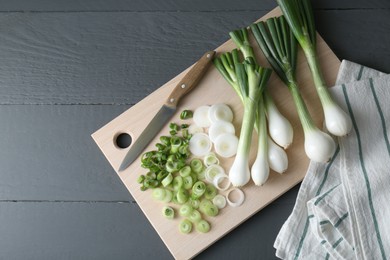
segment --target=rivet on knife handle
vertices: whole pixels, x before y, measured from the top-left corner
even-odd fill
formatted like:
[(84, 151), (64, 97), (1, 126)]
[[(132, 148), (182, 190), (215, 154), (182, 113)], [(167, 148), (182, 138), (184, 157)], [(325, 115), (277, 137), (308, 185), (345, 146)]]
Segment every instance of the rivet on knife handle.
[(173, 90), (165, 103), (168, 107), (176, 107), (180, 99), (187, 93), (194, 88), (202, 77), (201, 77), (207, 70), (207, 69), (211, 63), (210, 61), (212, 60), (214, 55), (215, 55), (215, 51), (209, 51), (204, 54), (199, 60), (182, 79)]

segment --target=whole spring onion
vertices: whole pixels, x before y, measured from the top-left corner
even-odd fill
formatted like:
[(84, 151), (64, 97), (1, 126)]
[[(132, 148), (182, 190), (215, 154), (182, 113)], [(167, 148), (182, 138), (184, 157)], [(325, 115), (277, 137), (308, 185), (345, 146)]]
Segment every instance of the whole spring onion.
[(310, 159), (317, 162), (327, 162), (333, 154), (336, 147), (332, 138), (328, 135), (317, 128), (313, 122), (312, 118), (309, 113), (301, 95), (299, 89), (295, 74), (296, 70), (297, 52), (298, 52), (296, 40), (283, 15), (277, 18), (271, 18), (266, 21), (251, 25), (251, 29), (254, 35), (256, 40), (267, 59), (276, 72), (279, 77), (286, 85), (292, 95), (303, 129), (305, 137), (305, 152)]
[(253, 128), (259, 100), (268, 81), (272, 71), (268, 69), (257, 66), (257, 65), (246, 60), (242, 63), (236, 62), (234, 67), (237, 77), (238, 84), (241, 93), (244, 105), (244, 114), (240, 134), (237, 152), (235, 159), (229, 171), (229, 178), (233, 186), (239, 187), (245, 185), (250, 179), (249, 160), (249, 154), (251, 142)]
[(259, 117), (258, 124), (258, 148), (257, 155), (255, 161), (252, 166), (251, 171), (251, 176), (253, 181), (255, 185), (260, 186), (264, 184), (267, 180), (269, 176), (268, 150), (268, 137), (267, 133), (265, 113), (263, 101), (263, 96), (261, 96), (258, 105), (258, 119)]
[[(268, 119), (268, 125), (269, 133), (271, 137), (277, 144), (285, 149), (292, 143), (293, 139), (293, 129), (290, 122), (280, 113), (273, 100), (271, 96), (266, 89), (265, 91), (264, 100), (266, 107), (266, 111)], [(250, 59), (254, 61), (256, 60), (254, 54), (252, 46), (250, 44), (248, 36), (248, 30), (245, 28), (241, 28), (243, 29), (233, 31), (229, 33), (232, 39), (241, 52), (243, 53), (244, 59)]]
[(316, 33), (313, 12), (311, 4), (311, 0), (277, 0), (278, 3), (290, 27), (292, 32), (303, 50), (310, 68), (316, 89), (324, 111), (325, 125), (329, 132), (337, 136), (344, 136), (348, 134), (352, 127), (352, 122), (350, 118), (334, 101), (329, 92), (322, 74), (320, 68), (316, 51), (317, 48), (316, 43)]

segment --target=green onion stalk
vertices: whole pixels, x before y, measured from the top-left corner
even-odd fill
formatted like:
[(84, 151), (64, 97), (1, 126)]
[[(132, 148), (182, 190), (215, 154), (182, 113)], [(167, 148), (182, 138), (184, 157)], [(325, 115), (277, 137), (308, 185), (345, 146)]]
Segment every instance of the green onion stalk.
[[(240, 98), (244, 105), (244, 96), (239, 86), (236, 73), (234, 69), (235, 68), (235, 64), (239, 62), (239, 52), (236, 48), (230, 52), (223, 53), (218, 57), (214, 58), (214, 64), (221, 74), (231, 86), (235, 91)], [(283, 173), (287, 169), (288, 165), (288, 160), (286, 152), (272, 141), (267, 134), (267, 143), (263, 142), (261, 137), (258, 138), (258, 149), (257, 154), (262, 153), (259, 151), (260, 147), (268, 146), (268, 157), (269, 167), (276, 172)], [(258, 133), (261, 127), (266, 127), (265, 122), (264, 125), (260, 125), (259, 114), (257, 114), (257, 118), (255, 120), (255, 129)], [(263, 106), (263, 102), (259, 102), (258, 106)], [(253, 63), (253, 58), (248, 58), (247, 61), (252, 61)]]
[(236, 157), (229, 172), (229, 178), (232, 184), (237, 187), (245, 185), (250, 180), (249, 159), (249, 154), (252, 134), (254, 126), (259, 100), (263, 92), (272, 72), (270, 69), (259, 67), (252, 59), (247, 59), (243, 62), (240, 62), (238, 56), (238, 50), (234, 49), (231, 53), (225, 53), (215, 60), (214, 62), (217, 68), (235, 90), (243, 102), (244, 108), (244, 113)]
[[(272, 138), (277, 144), (285, 149), (287, 149), (292, 142), (293, 138), (293, 129), (289, 121), (280, 113), (267, 89), (266, 89), (264, 93), (264, 102), (266, 111), (268, 118), (268, 125), (269, 133)], [(247, 28), (243, 28), (230, 32), (229, 34), (231, 38), (235, 43), (239, 50), (243, 53), (244, 59), (249, 59), (256, 62), (256, 59), (254, 55), (253, 49), (249, 41), (248, 32)], [(257, 122), (259, 119), (257, 117)]]
[(316, 33), (313, 12), (310, 0), (277, 0), (280, 7), (292, 32), (303, 50), (310, 68), (315, 86), (324, 111), (325, 125), (328, 131), (335, 136), (344, 136), (348, 134), (352, 128), (352, 122), (349, 116), (335, 102), (329, 92), (321, 71), (317, 55)]
[(288, 88), (292, 95), (305, 136), (305, 152), (310, 159), (319, 162), (325, 162), (329, 160), (335, 151), (335, 143), (331, 137), (317, 128), (314, 123), (310, 114), (300, 93), (296, 77), (296, 67), (298, 48), (297, 41), (289, 27), (284, 16), (270, 18), (265, 22), (261, 22), (251, 25), (250, 27), (260, 48), (278, 76)]

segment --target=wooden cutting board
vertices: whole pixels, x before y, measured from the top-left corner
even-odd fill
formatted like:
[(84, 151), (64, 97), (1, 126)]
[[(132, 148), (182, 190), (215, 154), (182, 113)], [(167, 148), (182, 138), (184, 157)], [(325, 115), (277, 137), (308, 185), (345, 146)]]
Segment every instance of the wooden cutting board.
[[(151, 191), (140, 192), (140, 186), (136, 181), (138, 175), (146, 173), (145, 169), (141, 168), (139, 159), (123, 172), (117, 173), (172, 254), (177, 259), (187, 259), (195, 256), (247, 219), (270, 203), (302, 180), (306, 172), (309, 162), (304, 152), (303, 145), (303, 132), (291, 97), (287, 89), (274, 73), (270, 80), (268, 87), (279, 109), (292, 123), (294, 130), (294, 142), (288, 149), (289, 167), (286, 173), (282, 175), (272, 172), (266, 184), (261, 187), (255, 186), (252, 182), (243, 188), (246, 197), (245, 202), (242, 206), (235, 208), (227, 206), (217, 217), (206, 219), (211, 223), (212, 229), (208, 234), (200, 234), (195, 231), (188, 235), (179, 234), (178, 227), (181, 217), (172, 220), (167, 220), (162, 216), (161, 211), (163, 204), (152, 200)], [(173, 88), (185, 74), (188, 68), (144, 99), (91, 135), (114, 169), (117, 170), (128, 149), (121, 149), (116, 144), (116, 137), (122, 133), (129, 133), (133, 140), (137, 139), (143, 130), (159, 109)], [(214, 67), (210, 66), (209, 70), (199, 84), (190, 94), (183, 98), (176, 113), (172, 118), (171, 122), (181, 122), (179, 115), (183, 109), (194, 109), (202, 105), (221, 103), (229, 104), (235, 114), (234, 125), (239, 133), (243, 109), (239, 99), (231, 88)], [(322, 127), (323, 113), (313, 83), (312, 78), (302, 51), (300, 51), (298, 59), (297, 74), (302, 94), (317, 125)], [(318, 35), (318, 54), (324, 76), (329, 87), (334, 84), (340, 64), (339, 60), (322, 39)], [(252, 37), (252, 45), (255, 50), (259, 63), (264, 66), (269, 66), (261, 52)], [(217, 53), (229, 51), (236, 47), (230, 39), (216, 49)], [(168, 135), (168, 124), (145, 150), (153, 150), (159, 135)], [(261, 20), (280, 15), (280, 10), (278, 7), (260, 19)], [(225, 169), (229, 169), (233, 159), (224, 159), (221, 163)], [(253, 162), (256, 151), (256, 145), (251, 148), (251, 162)], [(257, 144), (255, 135), (254, 136), (252, 144)]]

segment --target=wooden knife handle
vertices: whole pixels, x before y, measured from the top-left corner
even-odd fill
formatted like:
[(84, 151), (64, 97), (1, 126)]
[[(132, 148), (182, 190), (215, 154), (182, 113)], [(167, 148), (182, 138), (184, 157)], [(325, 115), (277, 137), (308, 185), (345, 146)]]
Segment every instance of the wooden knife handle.
[(181, 98), (195, 87), (207, 70), (215, 54), (215, 51), (208, 51), (199, 59), (197, 63), (193, 66), (176, 86), (171, 93), (164, 104), (170, 107), (176, 107)]

